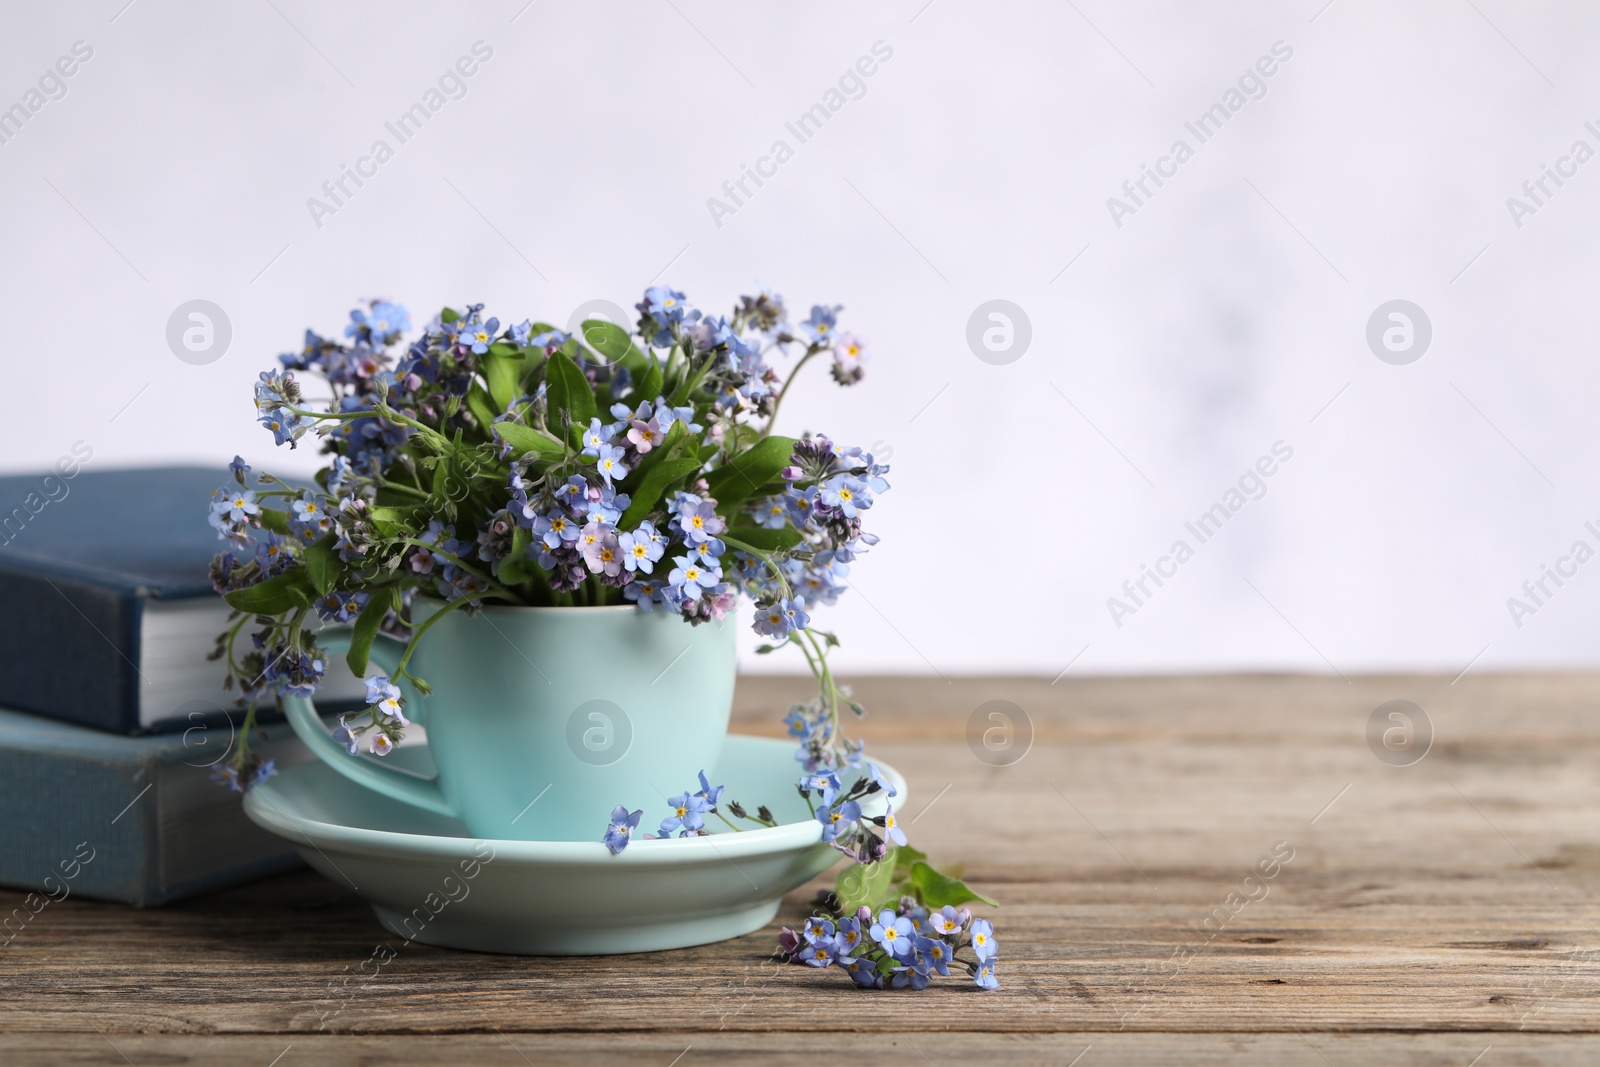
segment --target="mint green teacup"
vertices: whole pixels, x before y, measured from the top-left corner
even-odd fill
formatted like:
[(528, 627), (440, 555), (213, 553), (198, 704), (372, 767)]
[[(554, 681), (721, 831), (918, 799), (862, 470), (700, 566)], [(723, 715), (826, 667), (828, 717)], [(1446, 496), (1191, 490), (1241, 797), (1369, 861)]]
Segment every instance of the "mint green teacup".
[[(693, 626), (664, 611), (645, 613), (629, 607), (543, 608), (487, 606), (473, 617), (454, 610), (424, 634), (407, 669), (433, 688), (425, 698), (400, 681), (409, 719), (424, 724), (438, 777), (424, 779), (367, 754), (354, 758), (330, 736), (309, 699), (284, 697), (287, 719), (311, 751), (352, 781), (416, 807), (456, 818), (477, 838), (553, 841), (598, 841), (616, 804), (645, 809), (647, 826), (666, 814), (665, 797), (699, 788), (697, 774), (716, 764), (726, 734), (736, 670), (735, 620)], [(373, 644), (370, 673), (395, 670), (402, 645), (381, 635)], [(349, 632), (323, 633), (320, 642), (334, 654), (348, 649)], [(413, 609), (418, 625), (444, 605), (421, 599)]]

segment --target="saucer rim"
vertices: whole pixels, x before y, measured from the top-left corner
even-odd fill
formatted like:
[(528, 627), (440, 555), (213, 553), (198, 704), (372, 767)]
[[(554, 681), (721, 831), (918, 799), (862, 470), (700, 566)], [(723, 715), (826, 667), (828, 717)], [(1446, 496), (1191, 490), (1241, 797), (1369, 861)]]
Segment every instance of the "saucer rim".
[[(277, 805), (272, 794), (282, 792), (284, 780), (314, 774), (337, 774), (319, 760), (294, 766), (248, 791), (243, 798), (246, 815), (261, 827), (296, 845), (301, 839), (318, 848), (320, 842), (377, 857), (391, 857), (398, 853), (445, 858), (461, 856), (465, 847), (481, 842), (491, 845), (495, 858), (579, 866), (629, 864), (637, 866), (660, 866), (745, 855), (762, 855), (821, 844), (821, 825), (810, 819), (747, 830), (718, 832), (704, 837), (633, 840), (624, 852), (613, 855), (601, 841), (536, 841), (422, 834), (350, 826), (290, 814)], [(874, 759), (872, 763), (895, 788), (901, 805), (909, 793), (904, 777), (892, 764)], [(728, 738), (759, 745), (790, 746), (788, 739), (729, 733)]]

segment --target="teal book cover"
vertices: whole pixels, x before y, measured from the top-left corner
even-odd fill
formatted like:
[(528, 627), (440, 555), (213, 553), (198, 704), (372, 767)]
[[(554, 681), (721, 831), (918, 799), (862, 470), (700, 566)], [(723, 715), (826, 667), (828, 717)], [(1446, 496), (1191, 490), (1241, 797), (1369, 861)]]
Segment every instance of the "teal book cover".
[[(31, 907), (44, 908), (44, 901), (76, 896), (153, 906), (300, 866), (301, 862), (288, 843), (261, 830), (244, 816), (239, 795), (212, 780), (213, 771), (237, 740), (230, 724), (197, 726), (179, 733), (124, 737), (14, 711), (0, 710), (0, 884), (33, 892)], [(252, 749), (284, 768), (310, 756), (284, 723), (266, 727), (266, 741), (257, 739)], [(0, 943), (32, 918), (28, 904), (0, 920)]]

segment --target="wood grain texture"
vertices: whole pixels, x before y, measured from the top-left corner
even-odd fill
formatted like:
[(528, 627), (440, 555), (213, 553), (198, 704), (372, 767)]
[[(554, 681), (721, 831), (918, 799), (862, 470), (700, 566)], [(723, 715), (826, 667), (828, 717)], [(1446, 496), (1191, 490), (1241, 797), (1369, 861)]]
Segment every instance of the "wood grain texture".
[[(159, 1064), (163, 1067), (214, 1067), (219, 1064), (282, 1067), (392, 1067), (396, 1065), (471, 1065), (475, 1067), (558, 1067), (626, 1063), (644, 1067), (695, 1067), (710, 1064), (763, 1064), (775, 1067), (815, 1067), (821, 1058), (851, 1040), (836, 1027), (826, 1037), (747, 1032), (659, 1031), (608, 1036), (571, 1033), (522, 1034), (508, 1031), (465, 1035), (254, 1035), (0, 1034), (0, 1062), (10, 1064)], [(1443, 1067), (1591, 1067), (1600, 1060), (1600, 1037), (1521, 1034), (1178, 1034), (1172, 1033), (986, 1034), (958, 1033), (890, 1033), (874, 1039), (872, 1062), (882, 1064), (964, 1063), (1000, 1067), (1103, 1067), (1110, 1064), (1138, 1064), (1153, 1067)]]
[[(1094, 1063), (1468, 1063), (1492, 1046), (1480, 1063), (1600, 1063), (1600, 676), (1585, 674), (1466, 676), (1452, 686), (1448, 677), (1197, 677), (1105, 679), (860, 679), (855, 694), (873, 710), (858, 732), (910, 778), (909, 833), (938, 860), (966, 859), (969, 880), (998, 899), (1003, 989), (987, 994), (953, 981), (920, 994), (861, 994), (834, 976), (769, 961), (776, 928), (720, 945), (645, 956), (545, 959), (488, 956), (410, 945), (372, 979), (357, 969), (388, 937), (354, 894), (307, 871), (146, 913), (77, 899), (51, 905), (0, 953), (0, 1063), (218, 1062), (300, 1063), (580, 1063), (635, 1058), (642, 1062), (814, 1062), (818, 1032), (875, 1031), (909, 1062)], [(1427, 756), (1409, 768), (1385, 765), (1366, 747), (1366, 721), (1380, 702), (1409, 698), (1426, 709), (1436, 736)], [(1011, 766), (985, 764), (968, 745), (974, 709), (1007, 700), (1031, 721), (1031, 747)], [(800, 679), (742, 679), (736, 729), (771, 733), (788, 702), (807, 695)], [(779, 922), (800, 918), (810, 889), (788, 898)], [(0, 911), (17, 906), (21, 895), (0, 891)]]

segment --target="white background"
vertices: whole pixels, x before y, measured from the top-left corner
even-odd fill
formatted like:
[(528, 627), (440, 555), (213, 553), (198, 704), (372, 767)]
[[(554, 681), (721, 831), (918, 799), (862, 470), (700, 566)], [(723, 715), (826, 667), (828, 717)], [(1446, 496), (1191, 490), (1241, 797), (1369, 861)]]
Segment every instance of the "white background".
[[(849, 670), (1040, 673), (1247, 668), (1342, 670), (1592, 663), (1600, 611), (1600, 562), (1590, 564), (1518, 628), (1505, 601), (1600, 521), (1596, 496), (1594, 243), (1600, 160), (1588, 164), (1518, 228), (1505, 201), (1566, 151), (1600, 110), (1592, 51), (1600, 14), (1581, 5), (1456, 0), (1410, 3), (958, 3), (753, 5), (686, 0), (632, 4), (321, 5), (295, 0), (216, 5), (114, 0), (90, 5), (8, 5), (0, 38), (0, 107), (10, 106), (80, 39), (94, 55), (0, 152), (0, 284), (6, 315), (0, 461), (8, 472), (43, 468), (80, 438), (95, 447), (94, 468), (245, 458), (284, 471), (309, 470), (314, 454), (276, 450), (252, 420), (249, 382), (311, 327), (336, 334), (356, 298), (388, 296), (424, 319), (442, 304), (480, 300), (504, 320), (565, 318), (594, 297), (631, 305), (657, 275), (713, 310), (769, 284), (796, 310), (836, 301), (873, 350), (866, 382), (843, 392), (821, 374), (795, 390), (782, 424), (893, 452), (893, 489), (869, 515), (883, 545), (857, 568), (859, 591), (818, 621), (841, 632)], [(1119, 628), (1105, 603), (1279, 439), (1295, 450), (1268, 488)], [(306, 200), (357, 158), (477, 40), (494, 56), (338, 213), (314, 225)], [(1433, 321), (1432, 347), (1409, 366), (1380, 363), (1364, 341), (1368, 315), (1393, 297), (1416, 301)], [(164, 340), (172, 309), (195, 297), (216, 301), (232, 319), (231, 349), (208, 367), (180, 363)], [(1032, 320), (1032, 346), (1005, 367), (979, 361), (964, 338), (972, 310), (994, 297), (1018, 303)], [(1209, 144), (1184, 130), (1278, 40), (1294, 54)], [(894, 54), (809, 144), (784, 129), (880, 40)], [(1119, 229), (1105, 201), (1182, 136), (1196, 156)], [(796, 157), (718, 228), (705, 201), (782, 137)]]

